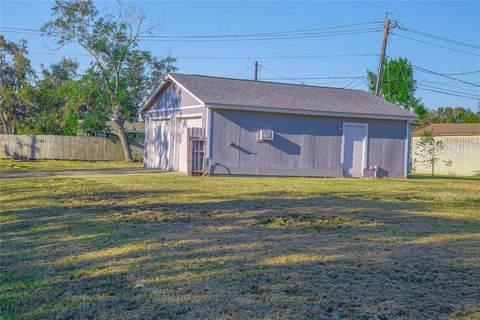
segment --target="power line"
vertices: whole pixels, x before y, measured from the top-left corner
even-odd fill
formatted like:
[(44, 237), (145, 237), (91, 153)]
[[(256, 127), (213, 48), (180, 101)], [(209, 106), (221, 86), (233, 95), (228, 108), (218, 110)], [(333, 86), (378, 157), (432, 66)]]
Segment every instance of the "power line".
[(391, 34), (397, 37), (398, 37), (425, 44), (433, 46), (438, 47), (445, 49), (462, 53), (476, 56), (480, 56), (480, 54), (478, 54), (461, 50), (445, 46), (432, 43), (417, 39), (411, 38), (406, 36), (400, 35), (396, 33), (391, 32)]
[[(278, 40), (299, 39), (315, 38), (324, 37), (339, 36), (352, 35), (373, 33), (381, 31), (380, 29), (369, 28), (371, 29), (366, 29), (348, 30), (331, 32), (319, 33), (314, 33), (302, 35), (300, 34), (293, 34), (289, 36), (256, 37), (246, 38), (223, 38), (217, 39), (213, 38), (197, 39), (192, 38), (188, 39), (178, 38), (164, 38), (156, 37), (154, 38), (146, 36), (138, 37), (144, 41), (151, 42), (156, 42), (160, 41), (167, 42), (230, 42), (253, 41)], [(29, 35), (41, 35), (41, 33), (30, 33), (18, 31), (12, 31), (8, 30), (3, 32), (17, 33)]]
[(446, 82), (446, 83), (431, 81), (420, 81), (416, 80), (416, 84), (429, 85), (434, 85), (442, 87), (445, 87), (446, 89), (451, 88), (462, 89), (464, 88), (469, 90), (478, 91), (480, 94), (480, 88), (473, 87), (470, 85), (460, 83)]
[(197, 35), (163, 36), (151, 36), (149, 37), (170, 38), (224, 38), (229, 38), (238, 37), (242, 38), (247, 37), (253, 37), (276, 36), (280, 36), (296, 34), (304, 34), (315, 33), (321, 30), (335, 29), (339, 29), (359, 26), (366, 25), (377, 24), (379, 22), (372, 21), (368, 22), (352, 24), (333, 26), (316, 28), (284, 31), (271, 32), (255, 33), (234, 34), (214, 35)]
[[(340, 29), (360, 26), (376, 24), (381, 23), (377, 21), (369, 21), (369, 22), (332, 26), (323, 27), (306, 29), (302, 29), (283, 31), (268, 32), (252, 33), (230, 34), (210, 35), (167, 35), (163, 36), (153, 35), (145, 36), (143, 37), (160, 38), (188, 39), (195, 38), (199, 39), (206, 38), (227, 38), (240, 37), (240, 38), (249, 37), (279, 36), (297, 34), (311, 33), (315, 33), (321, 30)], [(19, 27), (0, 27), (2, 29), (17, 31), (21, 31), (41, 33), (43, 32), (39, 29), (25, 28)]]
[(472, 82), (466, 81), (461, 79), (455, 78), (445, 74), (440, 73), (430, 70), (423, 68), (418, 66), (412, 65), (413, 68), (420, 71), (431, 74), (433, 74), (454, 80), (467, 84), (469, 84), (476, 87), (480, 87), (480, 85), (476, 84)]
[[(267, 80), (321, 80), (326, 79), (324, 80), (333, 79), (346, 79), (347, 81), (351, 79), (360, 79), (365, 77), (363, 76), (349, 76), (329, 77), (285, 77), (281, 76), (281, 78), (270, 78)], [(274, 73), (273, 72), (265, 68), (263, 68), (272, 73)], [(275, 74), (279, 76), (281, 75)]]
[(480, 46), (463, 42), (461, 42), (457, 40), (452, 39), (441, 36), (436, 35), (425, 32), (402, 26), (398, 29), (408, 32), (409, 32), (423, 36), (428, 37), (446, 42), (454, 43), (455, 44), (464, 46), (476, 49), (480, 49)]
[[(262, 65), (261, 69), (266, 71), (280, 78), (262, 78), (262, 80), (267, 81), (277, 81), (281, 80), (288, 81), (292, 81), (296, 82), (300, 84), (313, 84), (322, 85), (343, 82), (347, 81), (352, 84), (352, 78), (355, 82), (360, 79), (364, 79), (364, 76), (358, 76), (348, 77), (344, 76), (340, 77), (288, 77), (271, 70)], [(301, 80), (327, 80), (330, 79), (343, 79), (340, 81), (325, 83), (319, 83), (307, 81), (307, 83)], [(359, 84), (354, 87), (362, 84), (362, 83)]]
[(90, 55), (89, 54), (73, 53), (69, 53), (51, 52), (28, 52), (28, 54), (39, 55), (49, 55), (66, 56), (81, 56), (90, 57)]
[(467, 75), (471, 74), (480, 73), (480, 70), (474, 70), (476, 71), (472, 71), (457, 73), (447, 73), (444, 75)]
[(349, 87), (349, 86), (354, 84), (356, 82), (362, 78), (356, 78), (352, 80), (347, 83), (343, 88), (345, 89)]
[(332, 58), (355, 57), (369, 57), (378, 56), (378, 54), (370, 53), (360, 53), (358, 54), (343, 54), (321, 55), (308, 55), (286, 56), (229, 56), (231, 57), (225, 56), (202, 56), (204, 57), (198, 56), (199, 57), (193, 56), (183, 56), (175, 57), (178, 59), (207, 59), (205, 60), (212, 59), (239, 60), (246, 59), (250, 60), (259, 59), (293, 59), (328, 58)]
[[(369, 23), (353, 24), (349, 25), (328, 27), (312, 29), (297, 30), (280, 32), (261, 33), (253, 34), (212, 35), (165, 36), (151, 35), (143, 35), (138, 37), (145, 41), (151, 41), (184, 42), (200, 42), (223, 41), (248, 41), (271, 40), (297, 39), (308, 38), (312, 38), (330, 36), (360, 34), (376, 32), (381, 31), (377, 28), (367, 28), (327, 31), (320, 32), (317, 30), (335, 29), (348, 27), (376, 23), (374, 22), (367, 22)], [(23, 28), (1, 27), (3, 32), (22, 33), (32, 35), (42, 35), (41, 30)]]
[(469, 96), (463, 95), (450, 93), (437, 90), (424, 88), (419, 86), (418, 89), (420, 90), (434, 92), (443, 94), (447, 95), (460, 97), (472, 99), (477, 100), (479, 99), (471, 96)]
[[(195, 60), (243, 60), (266, 59), (304, 59), (327, 58), (337, 58), (360, 57), (375, 57), (379, 54), (371, 53), (360, 53), (358, 54), (341, 54), (319, 55), (305, 55), (283, 56), (181, 56), (175, 57), (176, 59)], [(87, 54), (72, 53), (46, 52), (29, 52), (29, 54), (40, 55), (52, 55), (75, 56), (91, 56)]]
[(251, 70), (252, 70), (252, 67), (250, 66), (246, 68), (241, 74), (236, 77), (236, 78), (240, 78), (241, 77), (246, 73)]
[[(454, 85), (461, 86), (467, 86), (467, 84), (464, 84), (451, 81), (438, 81), (424, 80), (420, 80), (419, 78), (418, 82), (422, 82), (436, 84)], [(475, 82), (473, 83), (480, 84)], [(448, 75), (450, 74), (445, 74)]]
[(263, 66), (262, 65), (262, 69), (263, 69), (279, 77), (282, 77), (279, 79), (262, 79), (265, 80), (290, 80), (301, 83), (302, 82), (297, 79), (291, 79), (293, 78), (288, 79), (288, 77), (286, 77), (267, 68)]
[(469, 95), (473, 97), (473, 98), (480, 99), (480, 95), (476, 95), (475, 93), (471, 93), (460, 91), (452, 90), (450, 89), (440, 88), (433, 86), (422, 84), (416, 86), (420, 87), (434, 89), (457, 94)]
[(146, 36), (140, 38), (145, 41), (152, 42), (160, 41), (171, 42), (230, 42), (253, 41), (280, 40), (297, 39), (301, 39), (314, 38), (336, 36), (353, 35), (362, 34), (373, 33), (381, 31), (380, 29), (371, 28), (367, 29), (345, 30), (339, 31), (318, 33), (300, 34), (281, 36), (260, 37), (238, 38), (225, 38), (217, 39), (211, 38), (195, 39), (189, 38), (191, 39), (176, 38), (178, 39), (170, 38), (164, 38), (156, 37), (154, 38)]
[(362, 81), (355, 85), (349, 88), (349, 89), (353, 89), (356, 88), (361, 85), (364, 84), (368, 86), (368, 83), (366, 79), (365, 78), (360, 80), (362, 80)]
[[(441, 88), (417, 82), (415, 85), (416, 88), (424, 90), (430, 91), (447, 94), (458, 95), (474, 99), (479, 99), (480, 101), (480, 91), (477, 96), (477, 93), (473, 93), (461, 91), (458, 91), (445, 88)], [(387, 86), (391, 83), (406, 83), (406, 79), (403, 70), (401, 70), (401, 74), (403, 78), (400, 80), (391, 80), (387, 81)]]

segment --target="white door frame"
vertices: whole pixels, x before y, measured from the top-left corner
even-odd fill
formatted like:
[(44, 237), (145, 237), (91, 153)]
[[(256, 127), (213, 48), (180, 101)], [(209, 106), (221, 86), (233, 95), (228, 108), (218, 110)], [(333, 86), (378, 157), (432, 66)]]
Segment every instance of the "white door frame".
[[(149, 149), (155, 146), (154, 150), (149, 150), (150, 154), (149, 159), (150, 167), (155, 168), (159, 168), (163, 170), (169, 170), (171, 161), (170, 162), (171, 142), (171, 136), (170, 117), (159, 117), (150, 119), (149, 124), (154, 125), (154, 134), (152, 138), (153, 141), (150, 141), (149, 145)], [(162, 155), (160, 151), (160, 147), (162, 142), (160, 138), (156, 135), (159, 124), (160, 133), (160, 137), (162, 134), (161, 130), (167, 130), (167, 139), (168, 139), (167, 147), (168, 154), (167, 152), (166, 167), (162, 167)], [(168, 125), (168, 130), (163, 126)], [(154, 158), (151, 158), (153, 152)], [(151, 131), (151, 125), (149, 129)], [(152, 144), (154, 146), (150, 146)]]
[[(185, 143), (187, 143), (187, 141), (183, 141), (184, 136), (180, 136), (182, 132), (182, 129), (181, 124), (183, 120), (193, 120), (198, 119), (202, 122), (201, 123), (202, 128), (204, 123), (204, 118), (202, 113), (195, 113), (193, 114), (181, 114), (176, 117), (175, 129), (176, 133), (175, 146), (175, 165), (174, 170), (176, 171), (180, 171), (180, 156), (181, 158), (180, 142)], [(177, 140), (177, 138), (180, 138), (180, 141)], [(181, 159), (185, 161), (187, 160), (185, 159)], [(187, 154), (187, 158), (188, 160), (188, 156)], [(186, 127), (185, 130), (187, 129)]]
[[(365, 128), (365, 135), (363, 141), (362, 165), (363, 170), (364, 169), (368, 169), (368, 137), (368, 123), (343, 122), (342, 134), (341, 153), (341, 164), (344, 164), (345, 142), (346, 141), (345, 136), (346, 129), (348, 126), (353, 127), (361, 127)], [(363, 177), (363, 173), (362, 171), (362, 175)]]

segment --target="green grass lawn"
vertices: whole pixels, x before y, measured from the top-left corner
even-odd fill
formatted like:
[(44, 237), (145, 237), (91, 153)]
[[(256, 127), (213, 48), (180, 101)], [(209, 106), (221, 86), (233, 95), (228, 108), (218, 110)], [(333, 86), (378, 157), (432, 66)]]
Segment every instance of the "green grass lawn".
[(248, 318), (277, 319), (480, 319), (480, 179), (346, 179), (189, 177), (172, 173), (149, 173), (143, 174), (9, 179), (1, 179), (0, 248), (0, 319), (66, 318), (141, 319), (244, 319)]
[(0, 173), (40, 172), (47, 172), (76, 170), (118, 169), (117, 168), (143, 168), (143, 163), (137, 162), (102, 161), (68, 161), (64, 160), (30, 161), (32, 160), (22, 161), (6, 159), (0, 159)]

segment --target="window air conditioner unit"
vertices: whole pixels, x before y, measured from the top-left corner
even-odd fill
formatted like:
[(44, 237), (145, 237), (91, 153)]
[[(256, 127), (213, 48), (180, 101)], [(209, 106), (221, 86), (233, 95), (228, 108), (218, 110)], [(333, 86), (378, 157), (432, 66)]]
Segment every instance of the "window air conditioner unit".
[(272, 130), (267, 130), (263, 129), (258, 131), (258, 142), (264, 142), (273, 141), (274, 135), (274, 131)]

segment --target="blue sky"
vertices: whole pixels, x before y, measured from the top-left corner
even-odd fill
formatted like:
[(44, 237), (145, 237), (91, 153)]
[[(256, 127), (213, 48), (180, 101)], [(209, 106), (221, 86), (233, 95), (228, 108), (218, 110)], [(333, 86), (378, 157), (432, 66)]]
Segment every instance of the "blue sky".
[[(147, 1), (134, 3), (144, 10), (152, 23), (160, 22), (161, 26), (154, 34), (161, 35), (209, 35), (272, 32), (318, 28), (383, 20), (385, 11), (391, 12), (391, 18), (400, 22), (403, 26), (480, 47), (480, 1), (464, 2), (299, 2), (178, 2)], [(256, 59), (198, 59), (202, 57), (271, 57), (258, 59), (261, 66), (260, 79), (351, 77), (364, 76), (367, 69), (376, 70), (378, 63), (378, 56), (337, 56), (357, 54), (378, 54), (381, 48), (382, 32), (362, 34), (312, 38), (232, 42), (143, 42), (142, 47), (151, 51), (159, 57), (169, 53), (178, 58), (177, 64), (179, 72), (248, 78), (253, 77), (253, 64)], [(398, 34), (454, 49), (474, 53), (468, 54), (424, 44), (392, 35), (389, 39), (387, 54), (392, 57), (407, 57), (414, 65), (443, 74), (453, 74), (480, 70), (480, 50), (398, 30), (393, 30)], [(37, 29), (49, 19), (53, 1), (5, 1), (1, 0), (0, 26)], [(42, 63), (47, 65), (60, 59), (62, 54), (77, 59), (85, 69), (88, 65), (89, 59), (81, 48), (71, 45), (51, 53), (52, 42), (37, 35), (12, 33), (2, 29), (2, 33), (10, 40), (17, 41), (23, 38), (28, 41), (31, 61), (35, 69), (39, 70)], [(423, 88), (439, 91), (447, 90), (480, 96), (480, 73), (450, 76), (478, 85), (474, 86), (436, 75), (416, 71), (415, 77)], [(429, 108), (444, 106), (465, 106), (474, 110), (478, 110), (479, 100), (449, 95), (418, 89), (417, 94)], [(363, 79), (331, 79), (277, 80), (288, 82), (302, 82), (310, 84), (367, 89)], [(335, 57), (272, 59), (279, 56), (322, 56), (334, 55)], [(101, 9), (109, 9), (116, 3), (100, 1), (96, 5)], [(353, 28), (369, 28), (376, 25), (352, 27)]]

